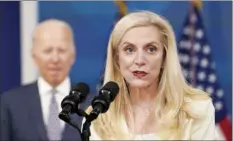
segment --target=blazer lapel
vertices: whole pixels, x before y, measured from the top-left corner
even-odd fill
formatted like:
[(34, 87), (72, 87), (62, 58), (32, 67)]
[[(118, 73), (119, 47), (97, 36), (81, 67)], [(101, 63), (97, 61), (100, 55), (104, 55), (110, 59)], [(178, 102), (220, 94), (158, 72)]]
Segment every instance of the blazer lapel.
[(40, 98), (38, 88), (37, 83), (36, 81), (33, 85), (32, 83), (31, 89), (29, 89), (28, 96), (28, 103), (29, 117), (30, 121), (35, 129), (36, 131), (37, 129), (38, 135), (40, 140), (48, 140), (47, 133), (43, 119), (42, 111), (41, 106)]

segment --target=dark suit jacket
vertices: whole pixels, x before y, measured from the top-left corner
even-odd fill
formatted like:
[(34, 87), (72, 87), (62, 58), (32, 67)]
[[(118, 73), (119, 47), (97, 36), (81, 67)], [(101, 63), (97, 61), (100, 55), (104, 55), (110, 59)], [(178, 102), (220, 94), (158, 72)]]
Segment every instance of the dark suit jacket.
[[(0, 140), (3, 141), (9, 140), (20, 141), (43, 141), (48, 140), (46, 128), (44, 123), (43, 118), (37, 82), (31, 84), (17, 88), (7, 92), (0, 95), (1, 100), (0, 107)], [(66, 123), (63, 132), (62, 136), (62, 140), (71, 141), (73, 140), (77, 141), (81, 140), (80, 135), (76, 129)], [(80, 127), (81, 125), (82, 119), (83, 118), (74, 113), (71, 117)], [(89, 95), (86, 100), (86, 102), (81, 104), (80, 107), (86, 109), (90, 104), (92, 95)]]

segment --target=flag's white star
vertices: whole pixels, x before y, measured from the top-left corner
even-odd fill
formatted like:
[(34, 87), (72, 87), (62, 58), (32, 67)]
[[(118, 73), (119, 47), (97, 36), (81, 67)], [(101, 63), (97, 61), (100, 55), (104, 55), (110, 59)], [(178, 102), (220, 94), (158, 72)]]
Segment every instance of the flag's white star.
[(198, 80), (202, 81), (206, 78), (206, 74), (203, 72), (199, 72), (198, 75)]
[(208, 94), (212, 94), (214, 91), (214, 89), (210, 86), (209, 85), (206, 89), (206, 91)]
[(204, 33), (203, 32), (201, 29), (198, 29), (196, 32), (196, 36), (199, 40), (200, 39), (202, 38)]
[(185, 54), (184, 56), (183, 54), (183, 60), (182, 58), (183, 63), (188, 63), (190, 59), (190, 57), (189, 56)]
[(193, 31), (193, 28), (190, 26), (186, 26), (183, 31), (184, 34), (188, 36), (191, 35), (192, 35)]
[(218, 111), (222, 109), (223, 105), (221, 102), (215, 102), (214, 106), (215, 104), (215, 109)]
[(216, 95), (220, 98), (224, 97), (223, 96), (223, 90), (219, 89), (219, 91), (218, 89)]
[(192, 48), (191, 47), (191, 42), (189, 41), (181, 40), (183, 41), (179, 41), (181, 42), (179, 43), (181, 48), (188, 49)]
[(194, 51), (198, 52), (199, 51), (201, 47), (199, 43), (198, 42), (194, 44)]
[(203, 53), (207, 55), (208, 54), (210, 53), (210, 47), (208, 45), (204, 45), (206, 46), (203, 46)]
[(190, 27), (188, 26), (184, 28), (183, 32), (185, 35), (189, 35), (190, 31)]
[(216, 76), (214, 74), (210, 74), (208, 78), (209, 82), (214, 83), (216, 80)]
[(206, 58), (203, 58), (201, 61), (201, 65), (200, 63), (201, 67), (206, 68), (207, 67), (209, 62), (208, 61)]

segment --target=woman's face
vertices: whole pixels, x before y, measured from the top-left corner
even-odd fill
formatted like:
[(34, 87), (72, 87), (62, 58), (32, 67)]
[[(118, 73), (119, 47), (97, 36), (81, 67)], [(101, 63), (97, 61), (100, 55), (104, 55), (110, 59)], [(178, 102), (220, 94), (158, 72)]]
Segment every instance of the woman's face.
[(126, 32), (126, 33), (123, 37), (119, 46), (118, 45), (119, 58), (118, 62), (120, 69), (120, 71), (123, 76), (127, 82), (128, 84), (129, 82), (130, 87), (135, 87), (140, 88), (149, 86), (154, 83), (158, 82), (160, 71), (162, 66), (163, 58), (163, 53), (164, 53), (160, 38), (160, 34), (158, 29), (154, 26), (140, 26), (142, 27), (137, 27), (133, 28)]

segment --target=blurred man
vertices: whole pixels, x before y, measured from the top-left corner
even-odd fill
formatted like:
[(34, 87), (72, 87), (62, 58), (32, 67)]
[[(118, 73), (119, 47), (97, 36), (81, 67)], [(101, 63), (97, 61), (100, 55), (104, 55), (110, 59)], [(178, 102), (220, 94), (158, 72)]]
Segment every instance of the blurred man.
[[(33, 33), (33, 45), (31, 53), (40, 73), (40, 76), (36, 82), (31, 84), (14, 89), (5, 93), (1, 94), (0, 117), (0, 140), (40, 140), (81, 140), (78, 131), (58, 118), (58, 115), (61, 110), (60, 104), (63, 98), (68, 95), (72, 84), (68, 75), (75, 60), (75, 47), (73, 33), (71, 27), (66, 23), (60, 20), (50, 19), (39, 24), (35, 29)], [(73, 119), (80, 125), (81, 121), (81, 117), (74, 115)]]

